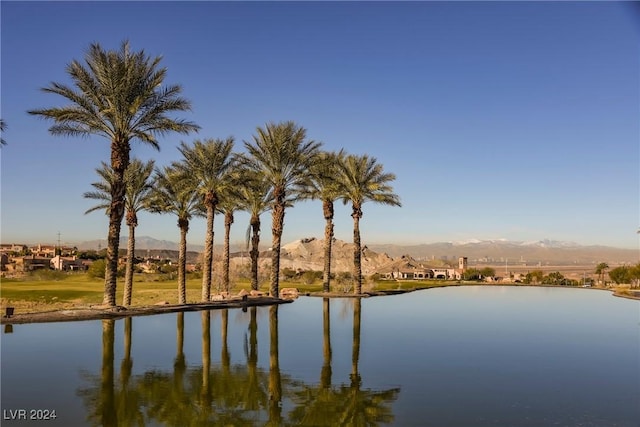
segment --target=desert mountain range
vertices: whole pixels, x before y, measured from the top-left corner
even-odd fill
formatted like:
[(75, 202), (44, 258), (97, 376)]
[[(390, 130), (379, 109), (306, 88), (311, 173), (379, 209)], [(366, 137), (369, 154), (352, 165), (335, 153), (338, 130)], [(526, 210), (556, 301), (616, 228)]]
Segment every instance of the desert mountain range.
[[(623, 263), (636, 264), (640, 258), (640, 250), (615, 248), (604, 246), (584, 246), (573, 243), (549, 240), (530, 242), (519, 242), (500, 240), (475, 240), (462, 243), (442, 242), (416, 245), (375, 244), (363, 245), (363, 272), (376, 270), (394, 260), (407, 256), (431, 266), (441, 266), (445, 261), (456, 262), (459, 257), (467, 257), (470, 265), (478, 263), (501, 263), (505, 262), (531, 265), (542, 264), (566, 265), (589, 264), (604, 262), (614, 265)], [(282, 268), (323, 270), (323, 240), (311, 236), (282, 245), (281, 264)], [(138, 237), (136, 241), (137, 256), (149, 255), (170, 258), (177, 258), (178, 243), (147, 237)], [(349, 271), (352, 264), (353, 254), (353, 244), (339, 240), (334, 240), (332, 262), (332, 271)], [(79, 244), (78, 249), (94, 249), (106, 247), (106, 241), (95, 240)], [(237, 264), (248, 255), (244, 248), (239, 245), (232, 245), (233, 257), (238, 259)], [(195, 262), (203, 246), (189, 245), (189, 262)], [(261, 257), (263, 262), (267, 262), (268, 252), (262, 252)], [(216, 245), (215, 253), (222, 254), (222, 246)], [(126, 248), (126, 237), (122, 237), (121, 248)]]

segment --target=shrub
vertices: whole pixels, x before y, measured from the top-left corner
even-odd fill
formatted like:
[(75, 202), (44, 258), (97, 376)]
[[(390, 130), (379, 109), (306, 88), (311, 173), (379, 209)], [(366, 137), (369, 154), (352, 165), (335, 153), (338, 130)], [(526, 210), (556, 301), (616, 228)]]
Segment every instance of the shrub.
[(106, 261), (103, 259), (98, 259), (93, 262), (89, 267), (87, 271), (88, 276), (92, 278), (105, 278)]
[(469, 280), (467, 281), (476, 280), (480, 280), (481, 278), (481, 273), (478, 269), (474, 268), (468, 268), (463, 274), (463, 280)]
[(33, 271), (29, 275), (36, 280), (53, 280), (57, 281), (66, 279), (67, 275), (65, 272), (57, 270), (45, 269), (41, 269)]
[(306, 284), (313, 284), (317, 279), (321, 279), (323, 274), (321, 271), (316, 271), (308, 270), (310, 271), (305, 271), (302, 276), (303, 282)]
[(294, 279), (297, 275), (297, 272), (294, 270), (290, 268), (283, 268), (281, 271), (281, 276), (286, 280), (290, 280)]

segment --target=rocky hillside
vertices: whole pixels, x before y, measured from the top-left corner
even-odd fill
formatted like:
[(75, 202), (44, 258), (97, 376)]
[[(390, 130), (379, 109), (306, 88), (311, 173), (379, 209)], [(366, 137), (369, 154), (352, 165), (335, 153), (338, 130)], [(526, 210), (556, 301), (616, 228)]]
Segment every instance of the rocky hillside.
[[(322, 240), (312, 237), (294, 241), (283, 246), (281, 252), (281, 266), (294, 269), (313, 270), (322, 271), (324, 263), (323, 249), (324, 239)], [(354, 245), (340, 240), (334, 239), (332, 247), (332, 272), (352, 271), (353, 265), (353, 257)], [(362, 270), (365, 275), (372, 274), (380, 268), (393, 260), (385, 253), (378, 253), (371, 250), (367, 246), (363, 247), (362, 266)]]
[[(312, 237), (294, 241), (282, 246), (280, 264), (282, 269), (287, 268), (295, 270), (307, 270), (322, 271), (324, 266), (323, 247), (323, 241)], [(334, 240), (332, 250), (332, 272), (351, 272), (353, 265), (353, 244), (338, 240)], [(372, 274), (385, 265), (393, 261), (387, 254), (375, 252), (364, 246), (362, 260), (362, 271), (364, 275)], [(242, 264), (246, 265), (249, 261), (247, 254), (233, 253), (232, 264), (237, 267)], [(270, 252), (266, 251), (260, 253), (260, 263), (262, 268), (266, 268), (270, 261)]]

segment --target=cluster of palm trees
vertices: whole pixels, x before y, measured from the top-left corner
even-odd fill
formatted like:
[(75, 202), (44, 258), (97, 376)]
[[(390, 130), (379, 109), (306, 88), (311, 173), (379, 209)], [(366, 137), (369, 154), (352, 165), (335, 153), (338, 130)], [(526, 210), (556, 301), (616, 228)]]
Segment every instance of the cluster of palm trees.
[(28, 113), (54, 121), (49, 130), (54, 135), (77, 136), (100, 135), (111, 142), (111, 161), (97, 170), (102, 181), (93, 184), (95, 190), (84, 196), (102, 202), (88, 211), (105, 210), (109, 218), (107, 261), (103, 304), (115, 307), (116, 281), (121, 223), (126, 213), (126, 223), (129, 228), (128, 257), (123, 305), (131, 304), (132, 268), (138, 210), (176, 214), (181, 237), (178, 272), (178, 303), (186, 303), (185, 268), (187, 234), (192, 216), (205, 216), (207, 220), (203, 266), (202, 301), (210, 300), (213, 263), (214, 218), (217, 213), (225, 214), (225, 259), (223, 281), (227, 292), (229, 284), (228, 240), (234, 212), (241, 210), (251, 213), (250, 225), (252, 288), (257, 289), (258, 251), (261, 214), (270, 210), (272, 214), (272, 241), (270, 294), (277, 297), (279, 293), (280, 249), (286, 208), (303, 199), (322, 200), (325, 222), (325, 268), (322, 286), (327, 293), (330, 289), (330, 264), (333, 233), (333, 203), (339, 200), (351, 204), (354, 224), (354, 293), (362, 292), (361, 253), (359, 222), (362, 217), (362, 204), (368, 201), (399, 206), (400, 202), (390, 184), (396, 176), (386, 172), (374, 157), (322, 151), (320, 142), (307, 139), (305, 128), (290, 121), (269, 123), (256, 129), (251, 141), (244, 141), (245, 153), (233, 153), (234, 138), (196, 140), (191, 144), (182, 142), (179, 148), (182, 159), (162, 168), (130, 158), (131, 141), (138, 140), (159, 149), (157, 137), (172, 132), (187, 134), (198, 131), (199, 126), (189, 121), (168, 117), (171, 113), (191, 110), (190, 102), (182, 97), (180, 85), (162, 86), (167, 69), (159, 67), (160, 57), (148, 57), (144, 51), (132, 52), (126, 40), (118, 50), (105, 50), (98, 44), (91, 44), (83, 63), (73, 60), (66, 69), (74, 85), (52, 83), (42, 91), (61, 96), (71, 103), (67, 106), (33, 110)]

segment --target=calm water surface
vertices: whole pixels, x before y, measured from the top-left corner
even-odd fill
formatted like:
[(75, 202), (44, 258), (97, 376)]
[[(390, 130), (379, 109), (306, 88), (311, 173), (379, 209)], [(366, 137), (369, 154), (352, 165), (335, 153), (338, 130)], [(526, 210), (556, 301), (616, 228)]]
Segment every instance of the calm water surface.
[[(328, 425), (469, 426), (640, 426), (640, 302), (611, 297), (610, 293), (582, 289), (491, 287), (484, 286), (436, 289), (395, 296), (360, 300), (304, 298), (283, 306), (151, 316), (122, 320), (47, 324), (13, 325), (13, 332), (1, 334), (2, 425), (119, 426), (158, 425), (183, 426), (218, 425)], [(22, 408), (29, 415), (43, 416), (55, 409), (56, 420), (42, 421), (17, 419)]]

